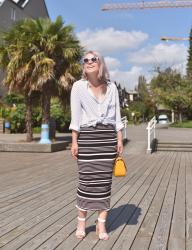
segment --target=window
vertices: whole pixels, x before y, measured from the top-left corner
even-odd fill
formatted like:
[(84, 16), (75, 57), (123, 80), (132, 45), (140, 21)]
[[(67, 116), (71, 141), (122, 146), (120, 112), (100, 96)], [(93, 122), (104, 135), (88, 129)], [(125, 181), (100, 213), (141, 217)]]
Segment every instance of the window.
[(16, 19), (16, 9), (15, 9), (11, 7), (11, 20), (15, 21)]

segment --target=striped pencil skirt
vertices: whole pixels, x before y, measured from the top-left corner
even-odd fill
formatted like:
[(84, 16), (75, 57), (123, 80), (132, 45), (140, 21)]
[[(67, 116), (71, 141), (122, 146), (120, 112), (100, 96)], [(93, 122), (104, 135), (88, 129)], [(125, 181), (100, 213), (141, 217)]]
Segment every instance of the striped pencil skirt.
[(91, 210), (109, 210), (110, 208), (111, 187), (112, 183), (112, 172), (114, 163), (117, 153), (116, 144), (117, 146), (117, 135), (114, 126), (109, 124), (108, 125), (98, 124), (97, 123), (96, 127), (91, 126), (89, 127), (81, 127), (78, 139), (78, 163), (79, 179), (79, 183), (77, 191), (77, 208), (84, 211)]

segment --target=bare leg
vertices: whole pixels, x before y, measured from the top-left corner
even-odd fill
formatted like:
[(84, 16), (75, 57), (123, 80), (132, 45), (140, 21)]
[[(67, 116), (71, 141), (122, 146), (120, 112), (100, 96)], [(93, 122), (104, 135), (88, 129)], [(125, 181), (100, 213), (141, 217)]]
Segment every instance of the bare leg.
[(84, 211), (78, 210), (78, 221), (76, 233), (76, 237), (80, 239), (84, 238), (85, 236), (85, 219), (87, 215), (87, 211)]
[(105, 222), (107, 218), (108, 212), (104, 210), (100, 211), (99, 211), (98, 215), (97, 228), (99, 234), (99, 238), (104, 240), (108, 240), (109, 238), (109, 237), (106, 231)]

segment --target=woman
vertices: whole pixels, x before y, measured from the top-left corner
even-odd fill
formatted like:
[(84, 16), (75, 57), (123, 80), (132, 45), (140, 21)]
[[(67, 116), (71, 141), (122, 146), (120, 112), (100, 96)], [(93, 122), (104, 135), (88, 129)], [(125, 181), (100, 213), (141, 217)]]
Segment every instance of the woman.
[(90, 51), (84, 55), (83, 62), (83, 78), (74, 83), (71, 93), (71, 110), (72, 118), (70, 128), (72, 131), (72, 141), (71, 154), (78, 161), (79, 175), (79, 185), (77, 191), (78, 225), (77, 224), (76, 237), (82, 240), (85, 236), (85, 222), (87, 211), (98, 211), (98, 219), (96, 225), (96, 232), (101, 240), (108, 240), (109, 237), (106, 231), (105, 224), (108, 212), (110, 208), (110, 201), (112, 178), (112, 172), (113, 166), (117, 153), (122, 153), (123, 149), (122, 138), (122, 131), (123, 125), (121, 121), (118, 92), (115, 84), (109, 81), (109, 75), (103, 58), (98, 52)]

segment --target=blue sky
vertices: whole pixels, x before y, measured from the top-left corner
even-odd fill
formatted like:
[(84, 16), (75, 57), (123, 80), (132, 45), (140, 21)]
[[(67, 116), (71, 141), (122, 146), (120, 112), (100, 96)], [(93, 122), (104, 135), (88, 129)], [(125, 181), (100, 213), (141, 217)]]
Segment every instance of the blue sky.
[[(59, 0), (45, 0), (51, 20), (55, 20), (58, 15), (62, 16), (65, 23), (74, 25), (74, 30), (82, 45), (89, 49), (93, 49), (98, 51), (104, 55), (107, 64), (111, 75), (111, 79), (121, 83), (127, 90), (132, 89), (137, 85), (137, 80), (139, 75), (144, 75), (149, 81), (154, 74), (154, 68), (158, 66), (162, 68), (170, 66), (179, 70), (180, 72), (185, 73), (186, 62), (187, 56), (188, 42), (178, 41), (170, 42), (162, 42), (159, 38), (163, 36), (180, 37), (188, 37), (190, 29), (192, 25), (192, 8), (145, 10), (134, 10), (130, 11), (126, 10), (120, 11), (101, 11), (101, 6), (105, 3), (121, 2), (122, 1), (102, 0), (93, 1), (89, 0), (76, 1), (78, 0), (63, 1)], [(128, 1), (132, 3), (137, 1)]]

